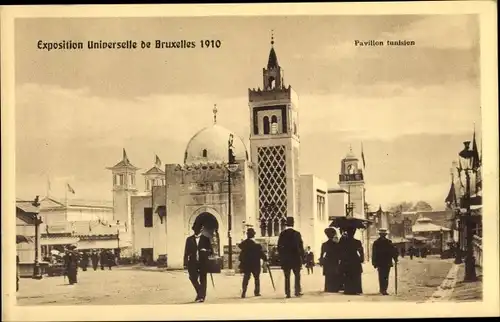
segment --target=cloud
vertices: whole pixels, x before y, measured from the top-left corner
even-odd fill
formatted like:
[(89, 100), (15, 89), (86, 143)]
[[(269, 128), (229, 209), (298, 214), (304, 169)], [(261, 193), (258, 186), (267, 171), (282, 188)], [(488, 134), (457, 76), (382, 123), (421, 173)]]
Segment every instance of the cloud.
[(382, 38), (389, 40), (414, 40), (419, 47), (427, 47), (445, 49), (453, 48), (454, 49), (462, 49), (466, 50), (478, 46), (479, 38), (479, 27), (477, 15), (430, 15), (406, 25), (403, 29), (385, 33), (382, 33)]
[(305, 95), (300, 97), (300, 113), (301, 135), (319, 131), (343, 133), (344, 140), (378, 139), (389, 140), (405, 135), (418, 134), (451, 134), (471, 131), (473, 121), (480, 128), (479, 90), (473, 85), (465, 82), (439, 86), (428, 86), (421, 88), (405, 88), (397, 84), (378, 84), (371, 86), (357, 86), (358, 96), (352, 95)]

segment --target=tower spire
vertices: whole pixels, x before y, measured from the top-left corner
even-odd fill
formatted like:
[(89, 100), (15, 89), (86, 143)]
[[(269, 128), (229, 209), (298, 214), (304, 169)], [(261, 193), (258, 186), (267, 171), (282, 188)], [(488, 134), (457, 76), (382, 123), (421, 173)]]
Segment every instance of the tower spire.
[(217, 112), (218, 112), (217, 108), (217, 104), (214, 104), (213, 112), (214, 124), (218, 123), (217, 122)]
[(271, 45), (273, 48), (274, 42), (274, 31), (272, 28), (271, 33)]

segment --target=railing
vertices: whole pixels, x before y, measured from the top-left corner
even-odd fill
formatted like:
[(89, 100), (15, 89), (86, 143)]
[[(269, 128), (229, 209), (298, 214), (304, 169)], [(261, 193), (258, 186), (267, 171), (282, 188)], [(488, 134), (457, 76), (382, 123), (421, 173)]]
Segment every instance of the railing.
[(359, 173), (355, 174), (340, 174), (339, 177), (339, 181), (362, 181), (363, 179), (363, 175), (362, 173)]
[(473, 246), (473, 252), (475, 259), (476, 265), (480, 267), (482, 267), (482, 238), (477, 235), (474, 235), (472, 244)]

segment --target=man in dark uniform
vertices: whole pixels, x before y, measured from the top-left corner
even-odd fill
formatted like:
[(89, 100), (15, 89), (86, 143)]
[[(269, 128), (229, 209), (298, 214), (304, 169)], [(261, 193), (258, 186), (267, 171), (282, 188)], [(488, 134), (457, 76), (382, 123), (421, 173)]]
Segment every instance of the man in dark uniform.
[(409, 251), (410, 259), (412, 260), (415, 254), (415, 248), (412, 246), (409, 247)]
[(113, 265), (114, 265), (114, 261), (115, 261), (113, 252), (110, 250), (109, 249), (106, 253), (107, 257), (107, 263), (109, 270), (111, 270)]
[(101, 270), (104, 270), (104, 268), (107, 263), (107, 254), (105, 249), (102, 249), (100, 253), (100, 264)]
[(379, 290), (382, 295), (388, 295), (387, 291), (388, 285), (388, 281), (390, 269), (393, 265), (392, 260), (397, 264), (398, 256), (397, 251), (393, 244), (392, 244), (391, 240), (387, 239), (387, 229), (381, 228), (379, 232), (380, 237), (373, 243), (372, 252), (372, 265), (378, 270), (379, 284)]
[(70, 285), (77, 283), (78, 260), (79, 258), (78, 254), (75, 250), (77, 246), (69, 246), (64, 257), (64, 258), (65, 275), (67, 275)]
[(254, 238), (256, 234), (255, 230), (252, 228), (248, 228), (247, 233), (247, 239), (242, 242), (239, 246), (241, 250), (239, 257), (240, 264), (239, 268), (243, 273), (242, 292), (241, 297), (245, 299), (248, 285), (251, 275), (253, 275), (255, 283), (254, 296), (260, 296), (260, 287), (261, 259), (265, 262), (268, 260), (262, 248), (262, 246), (254, 241)]
[(96, 271), (98, 266), (99, 257), (96, 251), (94, 250), (93, 250), (91, 255), (91, 259), (93, 270)]
[(89, 262), (89, 257), (88, 252), (85, 251), (81, 256), (82, 256), (82, 269), (83, 271), (87, 271), (87, 269)]
[(286, 223), (286, 227), (280, 234), (278, 240), (278, 250), (280, 263), (285, 275), (285, 290), (286, 298), (290, 298), (290, 277), (292, 270), (295, 277), (295, 296), (301, 296), (300, 273), (304, 257), (304, 251), (302, 238), (300, 233), (293, 229), (294, 223), (294, 217), (287, 217)]
[(308, 245), (304, 260), (308, 275), (313, 273), (314, 265), (314, 255), (309, 246)]
[(186, 239), (184, 258), (184, 268), (188, 270), (189, 278), (197, 294), (194, 302), (204, 302), (206, 297), (207, 283), (207, 275), (209, 268), (209, 257), (213, 252), (212, 245), (209, 238), (202, 234), (201, 235), (202, 228), (200, 225), (196, 224), (192, 227), (194, 234), (190, 236)]

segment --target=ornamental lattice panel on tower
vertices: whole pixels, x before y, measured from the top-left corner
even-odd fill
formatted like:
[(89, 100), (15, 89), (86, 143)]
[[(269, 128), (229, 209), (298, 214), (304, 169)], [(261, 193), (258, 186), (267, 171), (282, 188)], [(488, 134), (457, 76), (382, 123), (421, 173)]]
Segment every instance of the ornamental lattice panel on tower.
[(258, 159), (258, 177), (259, 199), (259, 219), (261, 226), (263, 236), (277, 236), (285, 226), (287, 214), (287, 192), (286, 169), (286, 158), (285, 154), (286, 150), (285, 146), (271, 146), (267, 147), (260, 147), (257, 149)]

